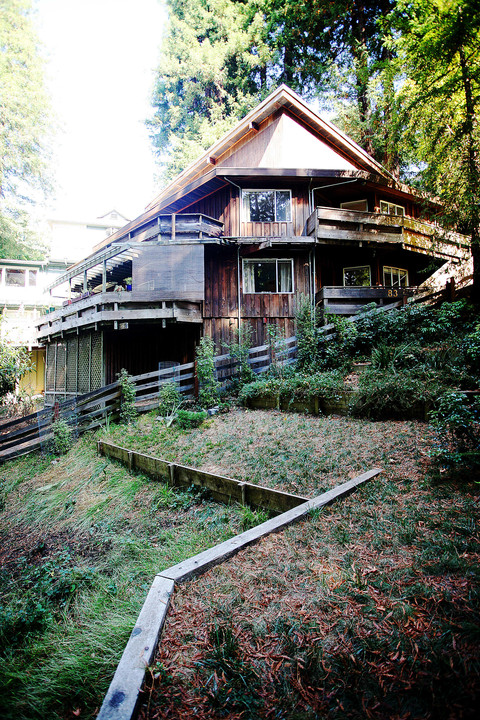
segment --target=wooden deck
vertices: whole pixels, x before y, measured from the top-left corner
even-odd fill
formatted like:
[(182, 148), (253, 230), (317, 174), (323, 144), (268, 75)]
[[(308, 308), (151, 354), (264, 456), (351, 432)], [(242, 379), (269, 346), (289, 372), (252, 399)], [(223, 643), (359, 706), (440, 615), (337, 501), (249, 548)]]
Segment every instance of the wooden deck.
[(96, 293), (88, 297), (73, 301), (61, 308), (45, 315), (37, 323), (38, 332), (36, 337), (41, 341), (64, 332), (94, 327), (100, 324), (109, 324), (115, 329), (127, 327), (126, 323), (138, 321), (144, 322), (161, 320), (194, 323), (202, 323), (202, 310), (200, 302), (190, 302), (186, 300), (175, 300), (167, 299), (158, 293), (150, 292), (121, 291), (117, 292)]
[(440, 230), (435, 225), (399, 215), (392, 215), (325, 207), (317, 207), (307, 220), (307, 234), (314, 237), (318, 243), (327, 244), (345, 243), (351, 245), (359, 245), (364, 242), (395, 245), (402, 249), (425, 253), (430, 253), (434, 250), (436, 257), (453, 258), (463, 258), (468, 251), (469, 243), (466, 237), (457, 233), (443, 233), (440, 237)]
[(371, 287), (344, 287), (324, 286), (316, 295), (316, 303), (320, 305), (325, 311), (333, 315), (353, 315), (365, 308), (365, 306), (371, 303), (375, 303), (380, 306), (387, 305), (398, 302), (406, 304), (408, 298), (413, 296), (418, 292), (418, 288), (409, 287), (403, 288)]

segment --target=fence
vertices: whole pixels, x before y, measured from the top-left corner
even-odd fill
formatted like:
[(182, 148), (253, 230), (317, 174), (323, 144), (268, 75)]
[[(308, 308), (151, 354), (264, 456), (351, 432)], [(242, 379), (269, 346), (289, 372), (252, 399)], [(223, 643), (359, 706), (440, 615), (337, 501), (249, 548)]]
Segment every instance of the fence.
[[(115, 420), (119, 416), (122, 396), (120, 385), (118, 381), (111, 384), (66, 400), (29, 415), (0, 424), (0, 463), (30, 452), (46, 445), (53, 436), (52, 426), (56, 419), (62, 418), (74, 429), (76, 434), (81, 434), (105, 424), (107, 416)], [(140, 412), (145, 412), (158, 406), (158, 397), (161, 386), (166, 383), (175, 382), (180, 392), (187, 398), (193, 398), (198, 392), (194, 362), (170, 367), (132, 377), (136, 390), (136, 409)], [(297, 354), (296, 337), (292, 336), (269, 344), (250, 348), (248, 355), (248, 362), (254, 373), (259, 374), (267, 371), (273, 364), (283, 366), (293, 363)], [(216, 378), (224, 388), (239, 374), (239, 361), (227, 353), (214, 357)], [(377, 307), (347, 319), (346, 322), (353, 322), (360, 317), (385, 312), (400, 306), (400, 302), (389, 305)], [(327, 324), (318, 330), (319, 338), (326, 342), (336, 338), (335, 324)]]

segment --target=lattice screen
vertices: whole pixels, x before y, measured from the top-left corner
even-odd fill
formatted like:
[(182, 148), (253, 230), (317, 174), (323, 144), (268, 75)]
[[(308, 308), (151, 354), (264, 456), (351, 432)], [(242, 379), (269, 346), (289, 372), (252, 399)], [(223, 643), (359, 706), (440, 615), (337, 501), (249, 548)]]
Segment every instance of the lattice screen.
[(57, 342), (57, 352), (55, 374), (55, 390), (58, 392), (65, 392), (66, 388), (65, 382), (66, 380), (66, 342), (62, 341), (63, 342)]
[(46, 377), (45, 400), (46, 405), (52, 404), (57, 400), (62, 400), (75, 394), (85, 393), (101, 387), (103, 382), (103, 345), (101, 332), (91, 332), (91, 333), (70, 337), (65, 340), (59, 340), (48, 345), (46, 355)]
[(77, 393), (77, 374), (78, 352), (78, 336), (68, 338), (67, 343), (67, 354), (66, 371), (67, 377), (66, 388), (68, 393)]
[(102, 341), (102, 336), (100, 332), (96, 332), (91, 334), (91, 366), (90, 379), (91, 389), (97, 389), (102, 386), (103, 364)]
[(90, 347), (91, 337), (90, 334), (79, 336), (79, 348), (78, 371), (78, 393), (84, 393), (89, 392), (90, 388)]

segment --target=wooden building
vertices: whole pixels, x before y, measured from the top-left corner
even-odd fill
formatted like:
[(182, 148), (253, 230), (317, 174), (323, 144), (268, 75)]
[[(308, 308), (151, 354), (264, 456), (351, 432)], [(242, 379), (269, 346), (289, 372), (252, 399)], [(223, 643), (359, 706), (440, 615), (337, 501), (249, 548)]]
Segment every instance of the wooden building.
[(294, 333), (295, 300), (301, 294), (336, 314), (351, 314), (365, 303), (409, 296), (445, 263), (460, 263), (470, 256), (467, 238), (441, 232), (435, 222), (435, 203), (426, 204), (344, 134), (320, 117), (286, 86), (281, 86), (165, 188), (142, 215), (99, 244), (92, 255), (70, 268), (52, 288), (65, 287), (64, 307), (43, 317), (38, 327), (39, 339), (47, 345), (46, 400), (90, 390), (113, 380), (122, 366), (132, 373), (149, 372), (161, 364), (190, 361), (201, 335), (212, 336), (220, 352), (233, 339), (235, 330), (244, 323), (250, 324), (255, 345), (265, 341), (268, 324), (276, 324), (287, 336)]

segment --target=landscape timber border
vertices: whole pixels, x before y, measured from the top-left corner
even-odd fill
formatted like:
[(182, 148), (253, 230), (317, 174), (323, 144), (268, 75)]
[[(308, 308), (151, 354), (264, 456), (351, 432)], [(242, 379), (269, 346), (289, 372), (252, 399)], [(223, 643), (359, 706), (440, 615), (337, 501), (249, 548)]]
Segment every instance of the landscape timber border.
[(97, 441), (97, 449), (99, 454), (115, 459), (127, 465), (130, 470), (138, 470), (156, 479), (164, 480), (170, 485), (186, 489), (192, 486), (208, 491), (213, 500), (227, 504), (235, 502), (255, 508), (260, 508), (277, 513), (282, 513), (306, 502), (309, 498), (283, 492), (262, 486), (206, 472), (124, 448), (105, 441)]
[(321, 508), (354, 491), (357, 487), (381, 473), (382, 469), (374, 468), (253, 528), (158, 573), (155, 577), (119, 663), (96, 720), (134, 720), (137, 711), (146, 671), (153, 661), (175, 586), (202, 574), (212, 567), (225, 561), (243, 549), (257, 542), (262, 538), (272, 533), (277, 532), (308, 515), (312, 511)]

